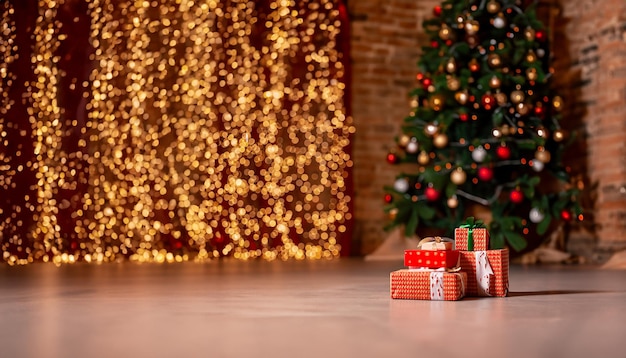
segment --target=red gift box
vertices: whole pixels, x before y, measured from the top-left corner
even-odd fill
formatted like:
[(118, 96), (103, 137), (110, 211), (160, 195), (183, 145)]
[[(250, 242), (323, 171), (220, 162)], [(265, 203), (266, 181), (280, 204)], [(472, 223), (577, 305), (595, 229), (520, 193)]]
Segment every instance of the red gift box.
[(405, 250), (404, 257), (404, 266), (411, 268), (451, 268), (459, 266), (459, 250), (440, 250), (436, 251), (424, 250)]
[(460, 264), (462, 272), (466, 272), (468, 276), (467, 287), (467, 296), (487, 296), (504, 297), (508, 295), (509, 279), (509, 253), (508, 249), (503, 249), (499, 250), (473, 251), (460, 251)]
[(464, 297), (467, 280), (467, 274), (464, 272), (451, 272), (428, 270), (412, 270), (404, 269), (391, 272), (390, 277), (390, 291), (392, 299), (440, 300), (458, 300)]
[(486, 228), (475, 228), (471, 229), (467, 228), (456, 228), (454, 233), (455, 239), (455, 249), (460, 250), (470, 251), (474, 251), (489, 250), (489, 233)]

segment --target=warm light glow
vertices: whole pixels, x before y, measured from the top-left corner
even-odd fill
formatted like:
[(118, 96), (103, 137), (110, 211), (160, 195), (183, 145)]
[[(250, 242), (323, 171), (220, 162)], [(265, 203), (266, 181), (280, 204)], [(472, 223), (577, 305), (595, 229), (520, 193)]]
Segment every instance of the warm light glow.
[[(37, 79), (28, 85), (24, 98), (31, 98), (29, 114), (35, 146), (32, 167), (37, 176), (36, 205), (19, 210), (31, 210), (35, 218), (34, 228), (20, 228), (21, 233), (31, 229), (32, 243), (3, 240), (3, 260), (14, 265), (39, 260), (66, 263), (78, 261), (105, 262), (126, 258), (137, 261), (174, 262), (209, 259), (227, 255), (240, 259), (316, 259), (337, 257), (341, 249), (338, 239), (351, 219), (347, 170), (352, 164), (347, 148), (354, 129), (344, 107), (344, 69), (337, 42), (340, 28), (339, 13), (332, 0), (320, 1), (303, 6), (287, 0), (268, 1), (269, 8), (261, 12), (252, 1), (176, 0), (133, 1), (89, 0), (93, 70), (88, 83), (76, 84), (87, 89), (86, 106), (88, 120), (77, 152), (67, 152), (62, 145), (66, 133), (77, 126), (75, 118), (66, 118), (60, 103), (59, 83), (63, 75), (54, 52), (63, 42), (56, 16), (64, 1), (39, 0), (39, 16), (32, 35), (35, 46), (30, 59)], [(14, 60), (12, 44), (16, 28), (6, 8), (0, 26), (2, 41), (0, 52), (7, 62)], [(72, 217), (77, 241), (61, 237), (59, 207), (75, 207)], [(17, 169), (4, 167), (0, 175), (0, 185), (7, 191)], [(5, 63), (0, 65), (0, 76), (3, 86), (11, 78)], [(85, 186), (82, 194), (64, 199), (63, 192)], [(11, 105), (5, 91), (0, 91), (3, 111)], [(23, 259), (9, 248), (16, 245), (29, 254)], [(0, 118), (0, 137), (4, 137), (4, 120)], [(4, 221), (0, 225), (20, 226), (18, 222)], [(299, 62), (305, 72), (299, 74), (294, 64)], [(0, 166), (8, 154), (1, 152)]]

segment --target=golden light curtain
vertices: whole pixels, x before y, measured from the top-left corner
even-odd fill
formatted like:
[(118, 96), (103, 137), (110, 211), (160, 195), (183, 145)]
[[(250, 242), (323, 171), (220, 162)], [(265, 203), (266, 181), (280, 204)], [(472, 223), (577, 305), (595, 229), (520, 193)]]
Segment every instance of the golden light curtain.
[[(2, 149), (5, 166), (0, 183), (6, 197), (1, 227), (3, 259), (13, 265), (40, 260), (58, 263), (78, 261), (101, 262), (122, 259), (163, 262), (210, 259), (220, 257), (280, 259), (331, 258), (340, 255), (342, 237), (349, 235), (351, 218), (350, 171), (350, 135), (353, 131), (344, 101), (346, 94), (344, 57), (339, 40), (346, 25), (336, 1), (227, 1), (155, 0), (151, 1), (75, 0), (39, 0), (32, 34), (27, 85), (23, 89), (24, 105), (0, 119), (0, 129), (28, 126), (25, 143), (33, 149), (9, 158), (13, 143), (10, 139)], [(8, 4), (2, 14), (3, 48), (13, 62), (23, 61), (13, 44), (21, 32), (14, 19), (21, 8)], [(6, 108), (16, 90), (8, 79), (24, 76), (6, 66), (0, 68), (3, 79), (0, 99)], [(18, 164), (33, 178), (24, 198), (11, 194)], [(68, 45), (77, 40), (81, 22), (88, 31), (82, 47)], [(86, 57), (83, 73), (74, 64)], [(30, 222), (21, 212), (32, 212)]]

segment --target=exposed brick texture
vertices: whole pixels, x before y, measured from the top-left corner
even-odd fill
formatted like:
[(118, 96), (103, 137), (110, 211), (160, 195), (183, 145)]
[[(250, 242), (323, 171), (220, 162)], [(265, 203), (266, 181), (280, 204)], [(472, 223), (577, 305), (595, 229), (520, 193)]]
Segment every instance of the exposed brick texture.
[[(552, 24), (555, 60), (555, 83), (567, 105), (564, 128), (582, 132), (567, 161), (575, 170), (582, 170), (585, 182), (597, 185), (597, 190), (587, 204), (594, 213), (588, 217), (594, 229), (577, 237), (594, 250), (609, 251), (626, 247), (626, 2), (622, 0), (585, 0), (577, 1), (555, 0), (550, 7), (547, 1), (541, 1), (547, 25)], [(391, 0), (360, 0), (347, 2), (351, 17), (351, 50), (353, 71), (352, 98), (353, 116), (357, 131), (354, 138), (355, 232), (354, 253), (368, 254), (384, 240), (383, 186), (392, 184), (395, 176), (401, 169), (387, 164), (385, 160), (386, 153), (395, 147), (394, 138), (400, 133), (403, 120), (409, 112), (409, 92), (415, 85), (416, 65), (421, 52), (420, 48), (428, 42), (420, 26), (424, 18), (432, 16), (432, 8), (441, 1)]]

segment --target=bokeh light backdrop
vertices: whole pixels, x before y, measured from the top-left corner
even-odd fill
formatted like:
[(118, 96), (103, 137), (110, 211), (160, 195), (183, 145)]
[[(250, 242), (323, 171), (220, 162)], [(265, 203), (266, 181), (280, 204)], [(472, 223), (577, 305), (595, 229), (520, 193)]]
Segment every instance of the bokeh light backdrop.
[(350, 123), (346, 84), (347, 15), (342, 3), (330, 0), (228, 1), (206, 0), (15, 0), (2, 2), (0, 24), (0, 201), (0, 238), (3, 260), (11, 265), (40, 261), (60, 263), (79, 261), (100, 262), (123, 260), (166, 262), (210, 259), (219, 257), (279, 259), (333, 258), (340, 255), (351, 234), (350, 138), (355, 128)]

